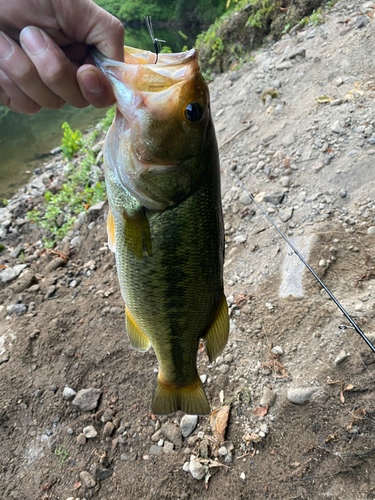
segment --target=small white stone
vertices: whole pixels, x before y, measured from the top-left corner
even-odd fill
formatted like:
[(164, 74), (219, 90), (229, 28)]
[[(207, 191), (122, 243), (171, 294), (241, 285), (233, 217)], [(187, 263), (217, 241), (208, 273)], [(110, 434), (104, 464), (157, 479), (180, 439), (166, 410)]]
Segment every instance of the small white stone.
[(183, 466), (183, 470), (186, 472), (189, 472), (190, 470), (190, 466), (189, 462), (185, 462)]
[(97, 436), (97, 432), (95, 428), (92, 426), (88, 426), (83, 429), (83, 433), (88, 439), (93, 438), (94, 438)]
[(367, 234), (375, 234), (375, 226), (370, 226), (367, 231)]
[(244, 472), (243, 471), (240, 475), (240, 478), (243, 480), (245, 480), (246, 476)]
[(207, 379), (207, 375), (205, 374), (201, 375), (200, 374), (200, 378), (201, 380), (203, 385), (205, 383)]
[(281, 346), (276, 346), (272, 348), (272, 353), (276, 355), (282, 355), (284, 352)]
[(324, 259), (321, 259), (319, 262), (319, 266), (321, 267), (325, 267), (326, 265), (326, 263)]
[(162, 447), (164, 444), (164, 440), (162, 439), (160, 439), (157, 444), (157, 446)]

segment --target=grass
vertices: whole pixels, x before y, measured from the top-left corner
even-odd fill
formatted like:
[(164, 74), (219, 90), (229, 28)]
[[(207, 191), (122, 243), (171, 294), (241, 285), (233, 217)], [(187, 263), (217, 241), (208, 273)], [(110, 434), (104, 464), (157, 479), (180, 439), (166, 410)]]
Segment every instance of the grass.
[[(44, 244), (46, 248), (53, 248), (58, 240), (62, 240), (73, 227), (79, 214), (86, 211), (92, 205), (106, 198), (105, 183), (101, 179), (101, 174), (95, 164), (96, 154), (92, 152), (92, 147), (98, 135), (107, 131), (113, 120), (115, 108), (111, 108), (107, 113), (106, 117), (99, 122), (95, 129), (87, 138), (83, 138), (82, 133), (78, 130), (73, 132), (68, 124), (64, 123), (62, 127), (64, 131), (62, 142), (62, 151), (66, 162), (65, 171), (65, 181), (62, 188), (55, 194), (47, 190), (44, 195), (45, 200), (41, 209), (28, 212), (28, 220), (45, 229)], [(79, 164), (74, 164), (70, 161), (79, 153), (80, 159)]]
[(60, 461), (60, 468), (61, 468), (68, 457), (69, 455), (69, 451), (66, 447), (61, 445), (62, 446), (58, 446), (55, 450), (55, 455), (59, 457)]

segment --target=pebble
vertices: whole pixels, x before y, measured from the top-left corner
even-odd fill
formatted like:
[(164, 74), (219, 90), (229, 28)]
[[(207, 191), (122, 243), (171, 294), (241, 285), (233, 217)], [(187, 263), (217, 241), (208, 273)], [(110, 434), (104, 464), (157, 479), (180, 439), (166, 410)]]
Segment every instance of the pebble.
[(83, 434), (87, 437), (85, 438), (91, 439), (96, 437), (98, 433), (97, 432), (94, 426), (90, 425), (91, 426), (88, 426), (83, 429)]
[(196, 427), (198, 422), (198, 416), (196, 415), (184, 415), (181, 420), (180, 425), (181, 431), (184, 438), (186, 438), (190, 436)]
[(282, 355), (284, 352), (282, 348), (283, 347), (277, 346), (276, 346), (272, 348), (272, 353), (276, 355)]
[(227, 374), (229, 371), (229, 366), (225, 364), (221, 364), (223, 365), (220, 365), (219, 369), (220, 373), (225, 374)]
[(2, 271), (0, 273), (0, 280), (4, 283), (11, 281), (17, 277), (19, 276), (23, 269), (24, 269), (28, 266), (25, 264), (21, 264), (13, 267), (8, 267)]
[(205, 374), (201, 375), (200, 374), (200, 378), (202, 382), (203, 385), (207, 380), (207, 375)]
[(183, 470), (186, 472), (189, 472), (190, 470), (190, 465), (188, 461), (186, 462), (185, 462), (183, 466)]
[(79, 474), (82, 486), (86, 487), (87, 488), (94, 488), (96, 484), (96, 480), (95, 479), (91, 474), (86, 471), (83, 471)]
[(245, 243), (247, 239), (247, 235), (238, 235), (233, 238), (234, 243), (239, 243), (237, 244)]
[(252, 201), (249, 195), (245, 192), (243, 193), (242, 193), (239, 199), (240, 202), (244, 205), (249, 205), (253, 202)]
[(269, 433), (269, 428), (267, 424), (261, 424), (260, 427), (260, 431), (262, 432), (266, 435), (270, 434)]
[(59, 257), (57, 258), (55, 258), (47, 264), (43, 270), (43, 274), (46, 275), (50, 274), (51, 273), (57, 269), (66, 265), (66, 260), (63, 259)]
[(196, 459), (194, 455), (191, 455), (190, 460), (189, 466), (189, 470), (193, 477), (194, 478), (198, 480), (202, 480), (205, 476), (206, 472), (204, 466), (198, 461)]
[(313, 399), (314, 395), (317, 393), (318, 389), (313, 387), (290, 387), (287, 392), (287, 397), (289, 401), (297, 405), (302, 405), (308, 402)]
[(271, 389), (266, 386), (266, 387), (263, 388), (263, 393), (260, 402), (260, 406), (266, 407), (264, 406), (268, 405), (268, 407), (272, 407), (274, 405), (276, 398), (276, 393)]
[(173, 443), (166, 441), (165, 440), (164, 447), (164, 453), (167, 454), (173, 454), (174, 452), (174, 447)]
[(108, 421), (105, 425), (103, 431), (103, 437), (106, 438), (111, 436), (115, 428), (114, 424), (112, 422)]
[(339, 121), (337, 120), (330, 127), (333, 132), (339, 134), (343, 134), (345, 131), (341, 126)]
[(54, 285), (50, 285), (47, 290), (46, 295), (45, 293), (45, 298), (46, 300), (52, 297), (56, 290), (56, 286)]
[(73, 237), (70, 243), (70, 244), (72, 248), (77, 247), (80, 243), (80, 236), (77, 236)]
[(273, 192), (265, 195), (263, 199), (266, 203), (271, 203), (274, 205), (279, 205), (282, 201), (284, 197), (284, 193), (279, 191), (277, 192)]
[(288, 208), (286, 208), (282, 210), (279, 211), (279, 218), (280, 218), (282, 222), (286, 222), (292, 218), (294, 208), (292, 207)]
[(162, 447), (160, 447), (157, 445), (151, 445), (150, 449), (149, 450), (149, 454), (152, 455), (159, 455), (162, 451)]
[(67, 401), (72, 401), (76, 395), (78, 393), (71, 388), (67, 386), (66, 386), (63, 391), (62, 398)]
[(12, 304), (6, 307), (8, 314), (10, 315), (14, 313), (18, 316), (25, 314), (27, 311), (27, 306), (23, 304), (18, 303), (16, 304)]
[(162, 439), (160, 439), (157, 444), (157, 446), (162, 447), (164, 444), (164, 440)]
[(192, 448), (194, 448), (196, 444), (199, 440), (200, 438), (197, 436), (193, 436), (189, 437), (187, 441), (189, 446)]
[(181, 429), (173, 424), (169, 423), (166, 423), (160, 430), (162, 435), (169, 441), (173, 443), (176, 447), (180, 447), (182, 445), (183, 441)]
[(95, 478), (102, 481), (110, 477), (113, 473), (113, 471), (104, 467), (101, 463), (96, 463), (93, 467), (92, 471)]
[(230, 363), (233, 361), (233, 355), (231, 354), (226, 354), (224, 358), (225, 362)]
[(228, 453), (228, 451), (226, 447), (225, 446), (221, 446), (218, 451), (219, 455), (222, 456), (226, 456)]
[(375, 234), (375, 226), (370, 226), (367, 230), (367, 234)]
[(290, 183), (290, 178), (287, 176), (283, 176), (285, 177), (281, 177), (280, 181), (283, 187), (289, 187)]
[(351, 355), (344, 350), (341, 350), (337, 357), (336, 358), (334, 362), (336, 366), (340, 364), (350, 356)]
[(341, 189), (339, 192), (339, 194), (341, 198), (345, 198), (347, 195), (347, 191), (345, 189)]
[(114, 416), (114, 412), (111, 408), (107, 408), (101, 418), (101, 421), (104, 423), (108, 422), (112, 420)]
[(81, 411), (89, 411), (94, 410), (97, 408), (101, 394), (101, 390), (93, 388), (88, 389), (81, 389), (77, 394), (74, 399), (72, 404)]
[(78, 445), (82, 445), (86, 444), (87, 438), (85, 434), (84, 433), (80, 433), (77, 437), (76, 441)]
[(326, 265), (326, 261), (323, 259), (322, 258), (319, 262), (319, 266), (321, 267), (325, 267)]
[(320, 171), (320, 170), (324, 168), (324, 162), (320, 160), (319, 160), (315, 162), (312, 167), (313, 172), (316, 173)]
[(246, 476), (244, 472), (243, 471), (240, 475), (240, 478), (243, 480), (245, 480)]

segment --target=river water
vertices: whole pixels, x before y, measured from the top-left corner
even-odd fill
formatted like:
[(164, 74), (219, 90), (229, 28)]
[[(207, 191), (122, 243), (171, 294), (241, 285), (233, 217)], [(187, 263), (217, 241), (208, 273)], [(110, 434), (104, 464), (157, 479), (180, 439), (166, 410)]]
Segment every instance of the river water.
[[(94, 125), (99, 119), (105, 115), (105, 110), (101, 110), (90, 107), (83, 109), (76, 109), (67, 105), (61, 110), (56, 111), (48, 110), (43, 110), (35, 115), (30, 116), (9, 112), (0, 119), (0, 201), (9, 197), (16, 192), (18, 188), (26, 183), (31, 176), (33, 171), (43, 159), (47, 161), (49, 152), (54, 148), (60, 145), (62, 135), (61, 124), (67, 120), (73, 130), (78, 129), (84, 131)], [(172, 51), (179, 52), (185, 45), (191, 48), (195, 41), (197, 30), (186, 30), (182, 35), (180, 30), (166, 28), (158, 29), (156, 24), (154, 29), (156, 37), (166, 41), (164, 45), (170, 47)], [(154, 50), (149, 34), (145, 28), (125, 28), (125, 44), (149, 50)]]

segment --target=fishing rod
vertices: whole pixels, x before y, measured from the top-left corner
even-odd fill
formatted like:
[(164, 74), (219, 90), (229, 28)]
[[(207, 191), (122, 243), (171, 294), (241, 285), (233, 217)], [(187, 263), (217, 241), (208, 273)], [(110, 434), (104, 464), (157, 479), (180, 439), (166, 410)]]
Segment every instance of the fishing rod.
[(305, 266), (319, 283), (328, 294), (350, 323), (353, 326), (339, 325), (340, 330), (345, 330), (352, 327), (362, 338), (375, 354), (375, 346), (370, 341), (345, 309), (319, 277), (303, 257), (293, 244), (281, 230), (273, 220), (255, 199), (251, 193), (246, 188), (242, 182), (234, 172), (231, 173), (238, 183), (264, 215), (294, 252), (299, 258)]
[(167, 41), (156, 38), (155, 39), (152, 23), (151, 16), (146, 16), (145, 19), (146, 25), (154, 46), (156, 55), (156, 58), (155, 65), (158, 61), (158, 57), (160, 51), (161, 53), (161, 42), (165, 43)]

